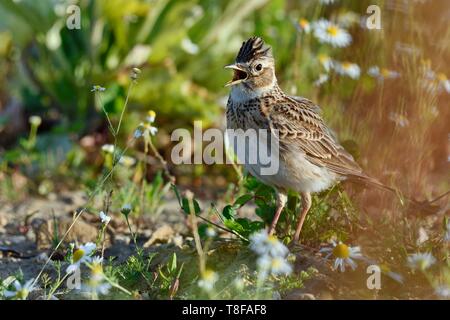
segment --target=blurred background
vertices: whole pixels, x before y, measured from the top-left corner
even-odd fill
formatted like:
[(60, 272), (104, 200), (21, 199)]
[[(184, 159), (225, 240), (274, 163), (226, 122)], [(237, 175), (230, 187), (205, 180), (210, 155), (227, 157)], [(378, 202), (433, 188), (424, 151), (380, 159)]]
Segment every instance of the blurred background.
[[(228, 89), (223, 87), (232, 75), (222, 67), (232, 62), (242, 42), (253, 35), (260, 35), (273, 48), (280, 85), (288, 93), (309, 98), (321, 106), (324, 117), (346, 147), (370, 174), (414, 197), (431, 199), (449, 189), (449, 107), (450, 87), (447, 77), (450, 73), (450, 6), (447, 0), (324, 1), (255, 0), (239, 1), (124, 0), (70, 1), (48, 0), (0, 0), (0, 199), (17, 202), (28, 194), (48, 195), (66, 189), (92, 187), (105, 164), (102, 146), (112, 142), (101, 105), (116, 123), (123, 107), (130, 81), (130, 69), (138, 66), (142, 71), (132, 91), (119, 140), (123, 146), (150, 109), (155, 111), (158, 130), (154, 143), (169, 162), (171, 149), (170, 134), (175, 128), (192, 128), (193, 120), (202, 120), (205, 127), (223, 128)], [(239, 178), (229, 165), (170, 166), (180, 185), (191, 186), (206, 198), (226, 190), (229, 183)], [(352, 42), (342, 49), (319, 40), (311, 29), (314, 22), (322, 18), (332, 21), (351, 33)], [(381, 30), (366, 27), (367, 7), (373, 3), (381, 8)], [(68, 29), (65, 23), (72, 14), (66, 10), (71, 3), (80, 7), (81, 29)], [(144, 176), (150, 181), (161, 168), (157, 161), (145, 164)], [(138, 158), (144, 146), (138, 144), (126, 154)], [(98, 96), (90, 91), (95, 84), (107, 89)], [(345, 72), (350, 63), (355, 64), (359, 72)]]

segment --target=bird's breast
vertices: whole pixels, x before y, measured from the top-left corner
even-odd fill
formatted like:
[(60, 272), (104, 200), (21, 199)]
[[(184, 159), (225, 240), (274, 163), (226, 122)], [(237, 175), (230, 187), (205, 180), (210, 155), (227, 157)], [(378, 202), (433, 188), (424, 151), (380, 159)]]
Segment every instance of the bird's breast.
[(230, 96), (228, 101), (226, 113), (227, 121), (227, 128), (232, 129), (238, 129), (247, 130), (251, 129), (256, 130), (270, 130), (268, 123), (268, 120), (263, 113), (261, 108), (263, 103), (258, 99), (252, 99), (244, 102), (235, 100)]

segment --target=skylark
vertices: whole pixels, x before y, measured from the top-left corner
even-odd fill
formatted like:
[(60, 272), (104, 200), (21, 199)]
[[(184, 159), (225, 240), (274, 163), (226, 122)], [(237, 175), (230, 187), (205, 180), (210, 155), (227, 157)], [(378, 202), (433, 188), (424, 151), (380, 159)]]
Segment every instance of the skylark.
[(389, 189), (376, 180), (366, 175), (348, 152), (341, 146), (332, 132), (326, 125), (320, 115), (320, 108), (312, 102), (306, 98), (290, 96), (284, 93), (278, 85), (275, 73), (275, 64), (270, 47), (266, 47), (263, 40), (258, 37), (252, 37), (243, 43), (239, 51), (234, 64), (226, 66), (234, 71), (233, 79), (226, 84), (231, 87), (226, 113), (228, 129), (256, 130), (265, 129), (272, 133), (276, 133), (278, 142), (279, 166), (277, 172), (272, 175), (262, 175), (258, 169), (259, 165), (244, 162), (245, 168), (253, 175), (264, 183), (274, 187), (277, 191), (277, 209), (269, 230), (271, 235), (274, 231), (278, 220), (287, 200), (287, 193), (290, 189), (301, 194), (303, 207), (298, 221), (293, 241), (297, 243), (306, 216), (311, 206), (311, 193), (319, 192), (327, 189), (337, 182), (350, 178), (366, 183)]

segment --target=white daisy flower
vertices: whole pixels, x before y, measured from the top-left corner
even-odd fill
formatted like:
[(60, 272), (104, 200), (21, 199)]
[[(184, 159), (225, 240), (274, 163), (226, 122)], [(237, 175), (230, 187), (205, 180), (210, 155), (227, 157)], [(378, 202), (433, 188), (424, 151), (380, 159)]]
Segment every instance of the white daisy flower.
[(209, 226), (208, 226), (205, 231), (206, 236), (210, 238), (212, 238), (216, 236), (217, 235), (216, 231), (213, 227)]
[(99, 256), (96, 256), (92, 257), (92, 263), (91, 261), (92, 265), (98, 266), (96, 265), (102, 265), (103, 261), (103, 258)]
[(449, 241), (450, 243), (450, 221), (449, 221), (446, 226), (446, 230), (444, 236), (444, 241)]
[(30, 279), (23, 285), (17, 280), (13, 281), (14, 290), (9, 291), (9, 290), (4, 291), (3, 295), (7, 298), (11, 298), (19, 300), (26, 300), (30, 292), (34, 290), (33, 284), (34, 280), (35, 279)]
[(437, 73), (431, 69), (429, 61), (422, 61), (422, 67), (423, 73), (425, 78), (422, 84), (428, 91), (433, 92), (438, 92), (445, 91), (450, 94), (450, 81), (444, 73)]
[(329, 80), (329, 76), (326, 74), (320, 74), (318, 79), (314, 81), (313, 85), (314, 84), (316, 86), (320, 86)]
[(436, 261), (435, 257), (430, 253), (426, 253), (418, 253), (410, 255), (407, 259), (407, 263), (410, 268), (414, 270), (418, 269), (419, 270), (425, 270), (434, 264)]
[(91, 92), (103, 92), (107, 89), (103, 87), (98, 85), (94, 85), (91, 90)]
[(356, 262), (352, 259), (362, 259), (363, 257), (360, 251), (360, 246), (352, 247), (348, 246), (341, 242), (337, 243), (333, 241), (333, 247), (325, 248), (321, 249), (320, 252), (328, 252), (327, 259), (332, 255), (336, 258), (333, 269), (336, 270), (340, 269), (341, 272), (345, 272), (345, 264), (349, 265), (354, 271), (357, 266)]
[(335, 71), (339, 74), (342, 75), (347, 76), (353, 79), (358, 79), (360, 76), (360, 68), (357, 64), (348, 62), (343, 62), (341, 63), (336, 63), (334, 66)]
[(381, 68), (381, 69), (377, 66), (373, 66), (368, 69), (367, 73), (371, 76), (379, 80), (380, 81), (382, 81), (386, 79), (394, 79), (399, 77), (400, 75), (398, 72), (390, 70), (386, 68)]
[(188, 28), (189, 28), (195, 24), (204, 14), (204, 12), (203, 8), (199, 5), (194, 5), (190, 11), (190, 15), (184, 20), (184, 25)]
[(99, 215), (102, 223), (106, 225), (110, 222), (111, 218), (111, 217), (107, 215), (102, 211), (100, 211)]
[(213, 291), (215, 283), (217, 282), (219, 277), (218, 277), (217, 273), (211, 270), (206, 270), (202, 275), (201, 279), (198, 282), (198, 286), (207, 292)]
[(268, 273), (274, 275), (288, 275), (292, 273), (292, 269), (291, 265), (287, 262), (285, 258), (278, 256), (262, 255), (257, 261), (258, 269), (264, 274)]
[(82, 290), (90, 294), (95, 296), (100, 295), (106, 295), (110, 291), (111, 285), (106, 281), (104, 276), (102, 264), (103, 260), (101, 257), (95, 256), (97, 257), (92, 258), (92, 262), (88, 265), (91, 270), (91, 275), (88, 281), (83, 285)]
[(91, 261), (88, 265), (91, 270), (91, 278), (95, 279), (96, 280), (100, 280), (104, 277), (103, 272), (103, 258), (99, 256), (95, 256), (93, 257), (92, 257)]
[(438, 90), (444, 90), (448, 93), (450, 93), (450, 81), (444, 73), (437, 73), (436, 78), (438, 82)]
[(404, 280), (402, 275), (398, 273), (392, 271), (389, 266), (385, 264), (381, 264), (380, 267), (381, 271), (386, 275), (395, 281), (399, 283), (403, 284)]
[(72, 258), (72, 262), (66, 270), (67, 273), (72, 273), (78, 269), (82, 263), (90, 262), (92, 259), (90, 256), (94, 251), (96, 249), (96, 245), (93, 242), (89, 242), (84, 245), (82, 245), (77, 249), (73, 252)]
[(343, 27), (349, 27), (360, 22), (361, 18), (357, 13), (350, 11), (348, 11), (341, 14), (339, 14), (337, 20), (340, 26), (341, 25)]
[(437, 294), (440, 298), (449, 299), (450, 297), (450, 287), (445, 285), (439, 285), (435, 290), (436, 296)]
[(181, 42), (181, 46), (184, 51), (192, 55), (194, 55), (198, 54), (199, 50), (199, 49), (198, 45), (192, 42), (191, 39), (187, 38), (184, 38)]
[(311, 25), (307, 19), (301, 18), (298, 22), (298, 26), (300, 30), (306, 33), (310, 33), (311, 29)]
[(99, 295), (106, 295), (108, 294), (110, 289), (111, 289), (111, 285), (107, 282), (94, 282), (90, 279), (89, 281), (82, 286), (82, 290), (92, 295), (92, 294)]
[(241, 277), (236, 277), (233, 281), (233, 283), (234, 287), (238, 290), (243, 290), (245, 286), (245, 282), (243, 278)]
[(113, 154), (114, 152), (114, 145), (110, 144), (106, 144), (102, 146), (102, 151), (104, 151), (104, 152)]
[(155, 120), (156, 116), (156, 112), (152, 110), (149, 110), (147, 114), (146, 121), (149, 123), (153, 123)]
[(346, 47), (351, 43), (352, 39), (351, 35), (344, 29), (333, 23), (325, 19), (321, 19), (313, 24), (314, 35), (320, 42), (330, 44), (334, 47)]
[(262, 230), (259, 232), (253, 233), (250, 237), (250, 248), (260, 256), (269, 255), (273, 257), (285, 257), (289, 252), (286, 246), (279, 241), (274, 235), (268, 235), (267, 230)]
[(327, 72), (331, 70), (333, 66), (333, 61), (328, 55), (324, 54), (319, 54), (318, 56), (318, 60), (323, 67)]
[(389, 117), (388, 117), (390, 121), (393, 121), (396, 125), (401, 127), (405, 127), (409, 125), (409, 121), (407, 117), (403, 114), (398, 113), (390, 112)]
[(325, 5), (329, 5), (334, 3), (336, 1), (334, 0), (319, 0), (320, 3)]
[(124, 155), (119, 159), (119, 163), (124, 166), (128, 168), (129, 168), (136, 164), (136, 159), (132, 157)]
[(155, 136), (158, 131), (158, 129), (150, 124), (148, 123), (140, 123), (137, 129), (135, 130), (134, 135), (135, 138), (138, 138), (142, 136), (150, 136), (148, 135)]
[(134, 136), (136, 139), (142, 137), (143, 135), (145, 139), (149, 139), (151, 134), (153, 136), (157, 133), (158, 129), (151, 124), (155, 122), (156, 115), (155, 111), (152, 110), (148, 111), (148, 112), (144, 122), (141, 122), (138, 127), (134, 132)]
[(133, 135), (135, 139), (137, 139), (143, 136), (143, 131), (142, 131), (140, 126), (135, 130)]

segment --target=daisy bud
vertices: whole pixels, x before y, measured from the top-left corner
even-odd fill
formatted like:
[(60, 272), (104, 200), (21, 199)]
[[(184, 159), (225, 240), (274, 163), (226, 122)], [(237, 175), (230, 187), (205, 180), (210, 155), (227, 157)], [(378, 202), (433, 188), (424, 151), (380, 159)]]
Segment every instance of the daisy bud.
[(91, 90), (91, 92), (103, 92), (107, 89), (103, 87), (98, 85), (94, 85)]
[(135, 81), (139, 78), (138, 77), (141, 72), (142, 71), (138, 68), (133, 68), (131, 73), (130, 78), (134, 81)]
[(42, 121), (41, 117), (37, 116), (32, 116), (30, 117), (29, 118), (29, 123), (34, 126), (38, 127), (42, 122)]
[(126, 204), (122, 207), (121, 212), (122, 214), (126, 216), (130, 215), (129, 214), (132, 210), (132, 208), (130, 204)]
[(149, 111), (148, 112), (147, 120), (149, 123), (153, 123), (155, 120), (156, 115), (155, 111), (151, 110)]

